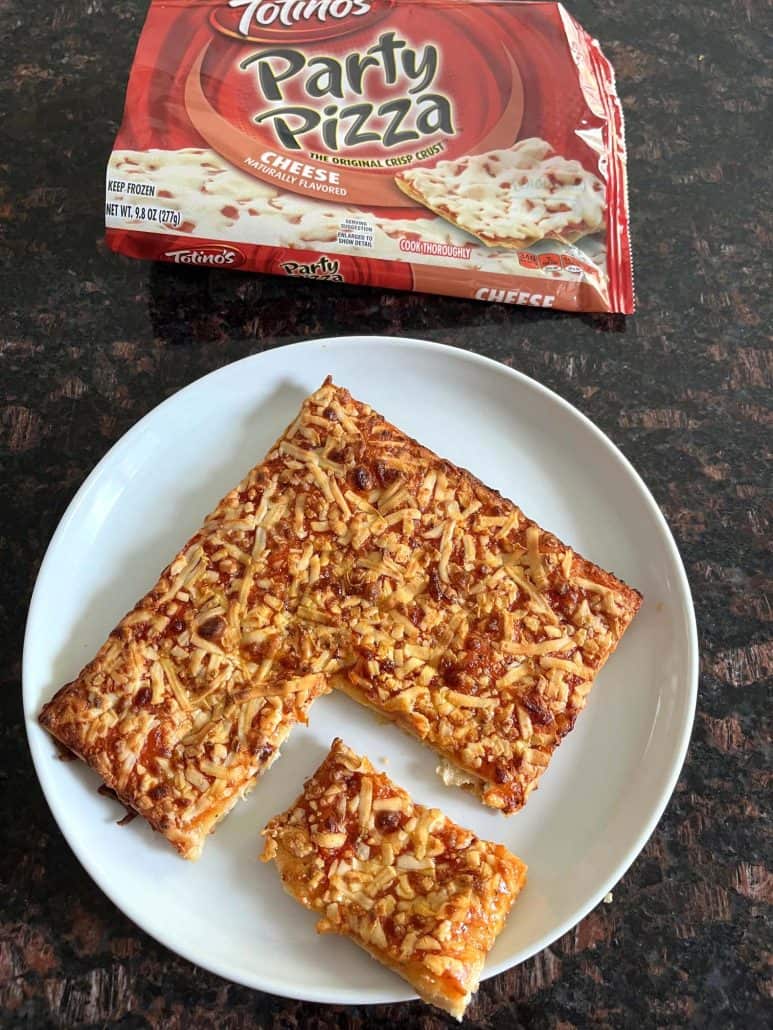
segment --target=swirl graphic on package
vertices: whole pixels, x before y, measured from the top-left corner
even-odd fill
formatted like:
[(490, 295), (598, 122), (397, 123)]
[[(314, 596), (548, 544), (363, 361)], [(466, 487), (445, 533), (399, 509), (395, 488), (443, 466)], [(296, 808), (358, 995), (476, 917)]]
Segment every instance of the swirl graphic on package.
[[(109, 247), (135, 257), (385, 286), (569, 310), (632, 312), (633, 302), (623, 123), (612, 70), (599, 48), (559, 4), (481, 0), (384, 0), (339, 5), (224, 3), (172, 5), (153, 0), (140, 43), (124, 117), (107, 169), (105, 217)], [(240, 246), (230, 259), (222, 246)]]

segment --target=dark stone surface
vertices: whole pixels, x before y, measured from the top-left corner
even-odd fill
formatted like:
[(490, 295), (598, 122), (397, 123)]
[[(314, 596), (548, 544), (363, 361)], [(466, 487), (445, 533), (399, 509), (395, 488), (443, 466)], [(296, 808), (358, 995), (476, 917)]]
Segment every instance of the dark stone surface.
[(54, 824), (33, 774), (22, 723), (20, 665), (24, 617), (40, 560), (59, 518), (88, 471), (123, 432), (164, 397), (227, 361), (298, 339), (353, 331), (422, 336), (492, 356), (537, 378), (579, 407), (619, 444), (648, 482), (675, 532), (694, 591), (703, 651), (698, 718), (689, 756), (671, 805), (641, 856), (614, 891), (614, 898), (536, 958), (483, 985), (469, 1024), (497, 1028), (710, 1026), (748, 1028), (769, 1025), (771, 1010), (769, 907), (773, 897), (769, 830), (771, 625), (770, 504), (771, 349), (770, 162), (770, 6), (763, 0), (642, 4), (629, 0), (578, 1), (572, 8), (614, 60), (627, 115), (639, 312), (632, 320), (578, 317), (462, 301), (135, 263), (107, 254), (101, 242), (104, 164), (118, 123), (129, 65), (145, 6), (142, 1), (73, 0), (39, 5), (0, 0), (0, 491), (0, 637), (3, 648), (0, 724), (0, 1025), (14, 1027), (310, 1028), (415, 1026), (431, 1030), (449, 1022), (417, 1005), (347, 1010), (286, 1001), (233, 986), (176, 958), (137, 929), (103, 896), (78, 865)]

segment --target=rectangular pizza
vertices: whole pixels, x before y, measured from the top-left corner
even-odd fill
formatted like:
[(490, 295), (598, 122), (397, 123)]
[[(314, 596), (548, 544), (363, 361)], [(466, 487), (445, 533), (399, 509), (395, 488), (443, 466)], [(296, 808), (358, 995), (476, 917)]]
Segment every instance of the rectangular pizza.
[(266, 839), (263, 861), (275, 860), (285, 891), (320, 916), (317, 931), (344, 934), (409, 982), (423, 999), (461, 1019), (477, 987), (485, 960), (526, 880), (526, 866), (502, 845), (488, 842), (452, 822), (437, 809), (414, 803), (408, 794), (337, 738), (326, 758), (289, 810), (270, 821), (263, 832)]
[(434, 749), (442, 757), (444, 779), (470, 786), (485, 803), (510, 814), (520, 808), (585, 703), (594, 678), (617, 644), (641, 602), (638, 593), (577, 554), (467, 472), (427, 450), (329, 379), (302, 404), (301, 412), (265, 458), (220, 504), (162, 574), (156, 585), (117, 626), (92, 662), (45, 706), (40, 721), (62, 743), (91, 765), (125, 804), (145, 817), (188, 858), (198, 857), (207, 834), (274, 759), (288, 732), (320, 694), (335, 687), (389, 718)]
[(408, 169), (396, 176), (395, 182), (404, 193), (446, 220), (490, 246), (525, 249), (545, 238), (572, 244), (584, 236), (601, 231), (605, 226), (605, 187), (601, 180), (575, 160), (568, 160), (556, 153), (551, 145), (544, 140), (532, 138), (519, 141), (511, 147), (439, 162), (434, 166)]

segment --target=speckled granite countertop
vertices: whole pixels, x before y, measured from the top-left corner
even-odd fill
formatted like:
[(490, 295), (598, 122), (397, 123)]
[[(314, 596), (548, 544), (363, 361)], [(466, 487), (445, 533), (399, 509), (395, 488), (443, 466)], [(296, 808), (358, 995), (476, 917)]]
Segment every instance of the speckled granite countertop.
[(360, 331), (425, 337), (487, 354), (533, 376), (574, 403), (610, 435), (643, 474), (673, 527), (694, 592), (702, 647), (702, 680), (694, 739), (677, 790), (654, 836), (606, 904), (533, 960), (483, 985), (469, 1024), (487, 1028), (656, 1027), (674, 1026), (761, 1027), (771, 1021), (770, 907), (773, 895), (769, 825), (771, 628), (770, 499), (771, 352), (765, 339), (771, 316), (769, 100), (773, 62), (764, 47), (770, 9), (765, 0), (643, 5), (632, 0), (578, 0), (571, 8), (613, 58), (628, 118), (634, 238), (640, 308), (634, 319), (576, 317), (456, 300), (134, 263), (108, 254), (101, 243), (103, 168), (121, 113), (123, 90), (146, 2), (90, 0), (40, 6), (5, 0), (0, 3), (0, 481), (0, 636), (4, 643), (0, 700), (0, 1025), (9, 1027), (334, 1028), (441, 1027), (448, 1021), (417, 1005), (350, 1010), (287, 1001), (228, 984), (167, 952), (128, 921), (85, 875), (57, 829), (34, 778), (23, 727), (20, 688), (22, 636), (26, 609), (43, 551), (65, 507), (93, 465), (128, 427), (165, 397), (204, 373), (241, 356), (307, 337)]

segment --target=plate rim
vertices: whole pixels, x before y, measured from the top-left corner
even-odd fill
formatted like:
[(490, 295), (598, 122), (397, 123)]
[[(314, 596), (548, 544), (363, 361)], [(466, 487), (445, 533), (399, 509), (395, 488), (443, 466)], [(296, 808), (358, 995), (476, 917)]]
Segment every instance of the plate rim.
[(47, 775), (31, 735), (38, 719), (27, 711), (31, 699), (30, 640), (38, 606), (42, 604), (41, 582), (60, 540), (80, 510), (83, 501), (108, 464), (120, 455), (158, 412), (187, 393), (241, 365), (260, 362), (264, 356), (280, 351), (290, 353), (313, 345), (322, 348), (343, 347), (359, 340), (360, 344), (443, 352), (510, 378), (556, 404), (570, 415), (576, 417), (597, 441), (622, 467), (637, 487), (664, 540), (682, 595), (687, 637), (684, 720), (675, 757), (661, 793), (635, 839), (602, 886), (590, 895), (569, 917), (543, 935), (522, 955), (487, 965), (481, 977), (482, 982), (534, 957), (578, 924), (602, 901), (632, 866), (657, 827), (674, 792), (686, 759), (695, 719), (699, 681), (699, 640), (691, 589), (677, 544), (663, 513), (646, 483), (626, 455), (592, 420), (561, 395), (530, 376), (495, 359), (464, 348), (420, 338), (374, 334), (349, 334), (303, 339), (256, 352), (219, 367), (193, 380), (150, 409), (109, 447), (79, 487), (58, 522), (36, 574), (25, 624), (22, 661), (22, 699), (27, 742), (40, 788), (57, 827), (85, 872), (114, 905), (133, 923), (168, 950), (230, 982), (277, 996), (316, 1003), (371, 1005), (396, 1003), (418, 997), (407, 985), (395, 978), (395, 987), (389, 998), (364, 996), (362, 989), (347, 988), (345, 984), (327, 988), (296, 986), (291, 978), (279, 985), (275, 978), (263, 978), (259, 973), (225, 966), (215, 960), (211, 961), (161, 928), (148, 931), (137, 905), (115, 897), (110, 879), (91, 861), (77, 839), (65, 831), (46, 788)]

